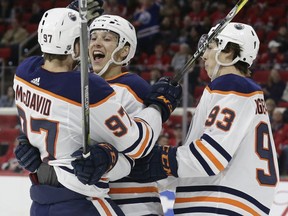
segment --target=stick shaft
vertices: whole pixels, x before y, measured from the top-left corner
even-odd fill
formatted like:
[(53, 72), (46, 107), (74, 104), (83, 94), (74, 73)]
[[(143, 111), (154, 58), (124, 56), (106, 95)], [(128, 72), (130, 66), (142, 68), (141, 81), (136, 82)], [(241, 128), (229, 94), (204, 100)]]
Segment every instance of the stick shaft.
[(243, 7), (248, 1), (249, 0), (239, 0), (237, 3), (227, 15), (219, 24), (215, 30), (215, 31), (210, 34), (207, 39), (203, 43), (196, 51), (193, 55), (185, 64), (182, 69), (177, 73), (175, 75), (172, 80), (172, 82), (178, 82), (183, 78), (184, 74), (190, 71), (196, 60), (200, 57), (202, 53), (206, 48), (209, 43), (227, 26), (236, 15)]
[(81, 88), (82, 110), (82, 122), (83, 144), (83, 152), (85, 155), (88, 151), (89, 140), (90, 132), (89, 123), (90, 125), (89, 98), (89, 91), (88, 70), (88, 38), (87, 17), (87, 0), (79, 0), (79, 11), (81, 19), (81, 27), (80, 44), (81, 72)]

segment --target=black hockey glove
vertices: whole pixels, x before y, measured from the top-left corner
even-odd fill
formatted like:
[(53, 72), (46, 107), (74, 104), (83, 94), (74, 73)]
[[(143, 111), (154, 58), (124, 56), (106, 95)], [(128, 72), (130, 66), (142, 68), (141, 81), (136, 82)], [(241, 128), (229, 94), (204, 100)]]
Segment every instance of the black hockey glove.
[(36, 172), (42, 162), (38, 148), (35, 147), (31, 145), (28, 139), (25, 135), (21, 135), (17, 138), (19, 142), (19, 143), (17, 147), (15, 148), (14, 153), (18, 162), (20, 166), (29, 171), (33, 173), (34, 172)]
[[(101, 0), (87, 0), (87, 17), (88, 25), (96, 18), (102, 15), (104, 11), (105, 10), (101, 7), (103, 6), (103, 1)], [(74, 0), (74, 1), (70, 3), (67, 7), (68, 8), (78, 11), (79, 11), (79, 7), (78, 0)]]
[(89, 153), (83, 156), (83, 149), (78, 150), (72, 154), (72, 157), (78, 158), (74, 161), (72, 161), (72, 165), (74, 168), (74, 173), (80, 181), (84, 184), (92, 185), (97, 183), (104, 174), (112, 169), (115, 165), (118, 159), (118, 152), (115, 147), (110, 144), (106, 143), (98, 143), (89, 146)]
[(168, 120), (171, 114), (179, 104), (182, 96), (182, 88), (180, 84), (176, 83), (177, 84), (172, 84), (170, 78), (168, 77), (161, 77), (153, 86), (152, 84), (151, 90), (146, 97), (144, 101), (145, 105), (148, 106), (152, 104), (154, 104), (158, 106), (161, 110), (162, 120), (163, 123)]
[(128, 177), (129, 177), (134, 181), (142, 183), (158, 181), (159, 180), (167, 178), (169, 176), (173, 176), (178, 177), (177, 171), (178, 169), (178, 164), (176, 158), (176, 153), (177, 149), (170, 146), (163, 146), (155, 145), (151, 152), (145, 157), (135, 160), (135, 165), (131, 171)]

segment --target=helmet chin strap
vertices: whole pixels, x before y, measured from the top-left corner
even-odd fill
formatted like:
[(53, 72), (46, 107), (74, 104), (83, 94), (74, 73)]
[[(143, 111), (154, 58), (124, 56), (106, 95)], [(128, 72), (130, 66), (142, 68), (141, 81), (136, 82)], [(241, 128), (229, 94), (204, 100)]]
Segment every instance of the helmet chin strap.
[(218, 74), (218, 70), (219, 72), (220, 65), (217, 63), (214, 68), (214, 69), (210, 78), (212, 82), (215, 78), (219, 77), (217, 76)]
[(109, 66), (113, 63), (117, 65), (122, 65), (123, 63), (123, 61), (119, 62), (115, 61), (114, 57), (115, 53), (119, 51), (123, 46), (119, 46), (112, 52), (111, 57), (111, 58), (102, 69), (99, 73), (95, 73), (99, 76), (102, 76), (107, 70)]
[(74, 49), (71, 54), (72, 59), (75, 61), (75, 67), (74, 65), (73, 70), (76, 70), (80, 64), (81, 63), (80, 58), (80, 54), (77, 58), (75, 52), (74, 53)]
[(221, 51), (220, 48), (216, 53), (215, 57), (215, 61), (217, 62), (216, 66), (215, 66), (211, 77), (211, 81), (212, 81), (219, 76), (219, 72), (218, 74), (220, 66), (229, 66), (233, 65), (241, 59), (237, 56), (232, 62), (228, 63), (224, 63), (219, 61), (219, 58), (218, 58)]
[(113, 61), (111, 58), (102, 69), (99, 73), (95, 73), (99, 76), (102, 76), (107, 70), (109, 66), (113, 63)]

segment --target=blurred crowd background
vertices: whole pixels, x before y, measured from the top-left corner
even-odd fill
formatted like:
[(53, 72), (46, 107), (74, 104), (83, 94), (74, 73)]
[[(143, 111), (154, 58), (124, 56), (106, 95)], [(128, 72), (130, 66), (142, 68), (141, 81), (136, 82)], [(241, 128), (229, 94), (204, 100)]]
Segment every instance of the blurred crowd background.
[[(138, 42), (136, 55), (128, 67), (122, 69), (137, 74), (151, 84), (155, 83), (161, 76), (172, 76), (181, 69), (187, 60), (197, 49), (198, 41), (202, 34), (207, 34), (211, 27), (219, 23), (235, 5), (238, 0), (104, 0), (104, 7), (105, 13), (119, 15), (127, 19), (136, 27)], [(280, 172), (282, 176), (288, 175), (288, 2), (273, 0), (250, 0), (235, 17), (233, 21), (242, 22), (252, 25), (256, 31), (260, 40), (260, 48), (258, 56), (254, 64), (251, 68), (251, 77), (262, 86), (274, 134), (275, 143), (278, 153)], [(50, 8), (67, 6), (72, 0), (0, 0), (0, 107), (14, 107), (13, 77), (17, 66), (22, 60), (31, 55), (41, 55), (37, 39), (37, 30), (38, 24), (44, 12)], [(0, 115), (0, 165), (2, 170), (10, 170), (17, 173), (24, 173), (13, 157), (13, 149), (17, 142), (15, 138), (19, 133), (19, 121), (14, 115)], [(189, 107), (195, 107), (200, 99), (203, 90), (210, 80), (203, 67), (203, 63), (199, 59), (186, 77), (189, 83), (187, 93)], [(177, 146), (182, 144), (182, 115), (173, 115), (163, 127), (163, 131), (159, 139), (159, 143)], [(193, 116), (193, 112), (187, 111), (187, 129)]]

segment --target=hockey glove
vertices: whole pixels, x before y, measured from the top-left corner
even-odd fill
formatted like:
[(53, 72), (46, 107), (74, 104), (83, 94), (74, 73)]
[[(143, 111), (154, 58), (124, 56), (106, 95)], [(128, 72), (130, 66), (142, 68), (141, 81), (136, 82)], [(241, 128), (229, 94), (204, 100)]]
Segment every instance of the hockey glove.
[(83, 156), (83, 149), (78, 150), (71, 155), (77, 159), (71, 163), (74, 168), (74, 173), (80, 181), (84, 184), (92, 185), (97, 183), (104, 174), (112, 169), (115, 165), (118, 159), (118, 152), (111, 144), (105, 143), (99, 143), (90, 145), (89, 153)]
[(151, 90), (146, 97), (144, 101), (145, 105), (148, 106), (152, 104), (154, 104), (158, 106), (161, 110), (162, 120), (163, 123), (169, 118), (171, 114), (179, 104), (182, 96), (182, 88), (180, 84), (172, 84), (169, 77), (163, 77), (158, 80), (153, 86), (152, 84)]
[(17, 138), (19, 142), (19, 143), (17, 147), (15, 148), (14, 153), (18, 162), (20, 166), (33, 173), (34, 172), (36, 172), (42, 162), (38, 148), (35, 147), (30, 144), (28, 139), (25, 135), (21, 135)]
[[(87, 0), (87, 16), (88, 24), (89, 24), (96, 18), (102, 15), (104, 11), (105, 10), (101, 7), (103, 6), (103, 1), (101, 0)], [(79, 11), (79, 5), (78, 0), (74, 0), (74, 1), (70, 3), (67, 7), (68, 8), (78, 11)]]
[(131, 172), (130, 171), (129, 177), (134, 181), (142, 183), (158, 181), (159, 180), (167, 178), (169, 176), (173, 176), (178, 177), (177, 171), (178, 169), (178, 164), (176, 158), (176, 153), (177, 149), (170, 146), (160, 146), (156, 145), (150, 153), (145, 157), (135, 160), (135, 165)]

